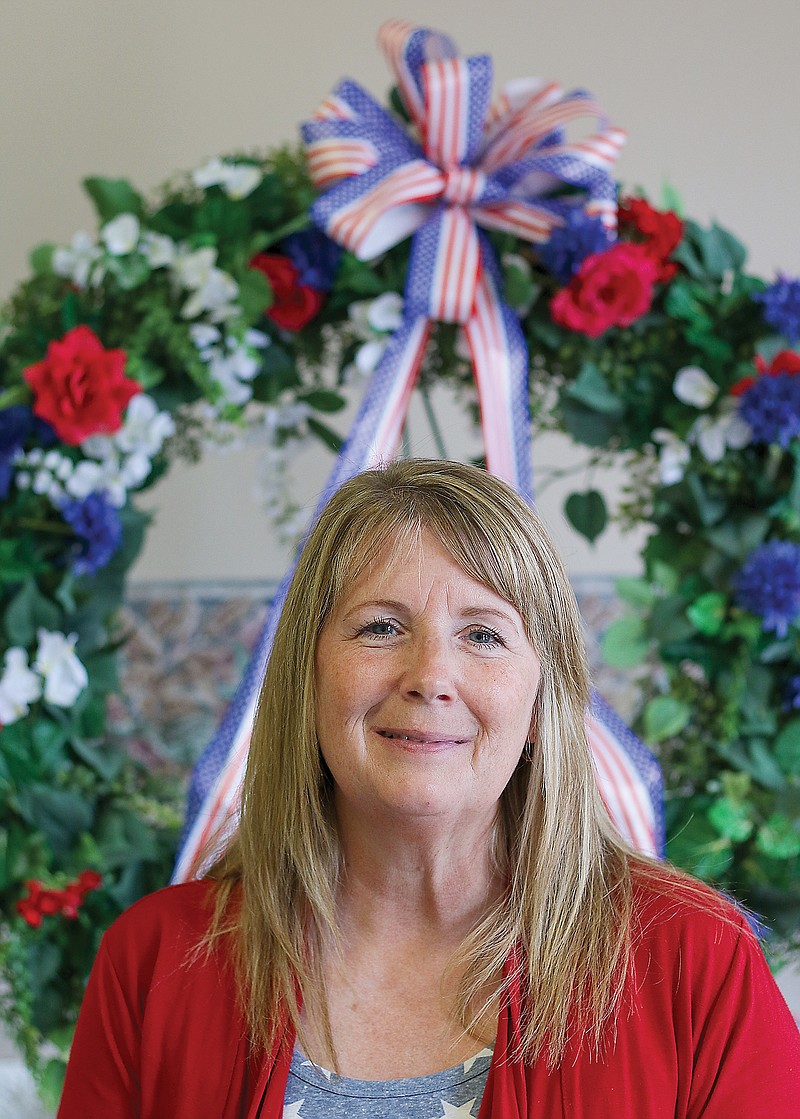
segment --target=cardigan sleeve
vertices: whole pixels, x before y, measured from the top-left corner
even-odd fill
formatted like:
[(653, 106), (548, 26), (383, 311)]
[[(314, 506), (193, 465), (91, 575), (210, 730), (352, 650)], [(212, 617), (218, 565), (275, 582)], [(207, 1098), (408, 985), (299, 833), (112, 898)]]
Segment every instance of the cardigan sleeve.
[(140, 1049), (142, 999), (139, 991), (126, 989), (120, 981), (104, 937), (90, 975), (75, 1033), (57, 1119), (108, 1119), (138, 1119), (141, 1113)]
[(700, 954), (683, 962), (691, 968), (684, 978), (692, 983), (694, 990), (689, 992), (689, 1019), (686, 1024), (692, 1039), (692, 1071), (686, 1119), (727, 1119), (735, 1115), (747, 1115), (749, 1119), (794, 1119), (800, 1118), (800, 1033), (769, 969), (760, 946), (742, 918), (738, 932), (730, 928), (715, 942), (709, 955)]

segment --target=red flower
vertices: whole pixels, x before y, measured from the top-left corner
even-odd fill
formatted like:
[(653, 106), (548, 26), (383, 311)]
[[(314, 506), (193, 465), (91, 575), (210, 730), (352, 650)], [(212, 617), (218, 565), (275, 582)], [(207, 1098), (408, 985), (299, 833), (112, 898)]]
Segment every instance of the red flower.
[(126, 356), (123, 350), (107, 350), (89, 327), (82, 325), (69, 331), (60, 339), (49, 343), (45, 359), (26, 368), (23, 375), (35, 394), (34, 413), (51, 424), (61, 439), (67, 444), (76, 445), (93, 434), (114, 432), (121, 427), (123, 412), (131, 398), (141, 391), (141, 385), (123, 375)]
[(643, 198), (628, 198), (623, 201), (618, 210), (619, 227), (624, 230), (631, 230), (640, 237), (634, 239), (645, 247), (647, 252), (657, 264), (659, 269), (657, 277), (658, 282), (668, 282), (674, 275), (677, 270), (677, 264), (668, 260), (669, 256), (678, 245), (683, 237), (684, 223), (674, 211), (657, 211)]
[(565, 327), (596, 337), (612, 326), (628, 326), (649, 309), (657, 276), (657, 266), (642, 246), (618, 242), (607, 250), (587, 256), (568, 285), (556, 294), (550, 304), (553, 321)]
[[(800, 375), (800, 354), (790, 350), (782, 350), (775, 355), (769, 367), (760, 355), (756, 356), (755, 363), (759, 376), (774, 376), (784, 373), (791, 375)], [(733, 385), (730, 390), (731, 395), (737, 397), (741, 396), (751, 387), (755, 384), (757, 378), (753, 376), (743, 377)]]
[(95, 870), (82, 871), (77, 880), (67, 884), (63, 890), (45, 888), (40, 880), (31, 880), (26, 883), (28, 894), (16, 903), (16, 910), (31, 927), (37, 928), (41, 925), (43, 916), (59, 914), (70, 919), (76, 919), (85, 895), (88, 891), (99, 887), (103, 877)]
[(287, 257), (276, 254), (261, 253), (251, 259), (250, 267), (261, 271), (267, 278), (272, 288), (274, 300), (265, 314), (281, 328), (291, 331), (298, 331), (310, 321), (319, 311), (323, 302), (323, 295), (313, 287), (299, 282), (299, 270)]

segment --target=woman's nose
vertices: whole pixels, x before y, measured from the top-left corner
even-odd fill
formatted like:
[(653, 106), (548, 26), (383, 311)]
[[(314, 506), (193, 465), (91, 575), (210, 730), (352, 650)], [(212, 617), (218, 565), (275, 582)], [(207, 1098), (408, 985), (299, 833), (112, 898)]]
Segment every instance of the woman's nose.
[(427, 638), (411, 642), (407, 650), (407, 659), (404, 667), (403, 686), (404, 694), (409, 698), (430, 702), (435, 700), (446, 701), (455, 697), (455, 665), (453, 653), (445, 641), (433, 638)]

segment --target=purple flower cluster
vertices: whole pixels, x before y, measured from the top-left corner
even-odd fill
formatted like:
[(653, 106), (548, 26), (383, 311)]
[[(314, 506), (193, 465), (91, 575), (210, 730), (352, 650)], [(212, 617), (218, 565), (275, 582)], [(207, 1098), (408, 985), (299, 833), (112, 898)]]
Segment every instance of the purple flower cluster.
[(763, 619), (762, 628), (766, 631), (773, 631), (780, 639), (786, 636), (789, 626), (800, 615), (800, 546), (787, 541), (772, 541), (759, 546), (750, 555), (741, 569), (735, 585), (736, 600), (740, 606)]
[(800, 279), (792, 279), (780, 274), (775, 282), (763, 292), (755, 294), (753, 298), (764, 306), (764, 320), (777, 330), (793, 345), (800, 339)]
[(583, 208), (577, 207), (566, 212), (566, 225), (554, 229), (548, 241), (543, 245), (537, 247), (539, 257), (544, 265), (561, 283), (566, 285), (577, 271), (585, 258), (594, 253), (601, 252), (608, 248), (612, 242), (612, 237), (599, 218), (588, 216)]
[(740, 415), (751, 428), (754, 442), (776, 443), (786, 448), (792, 439), (800, 435), (800, 375), (786, 371), (760, 376), (740, 395)]
[(72, 565), (74, 575), (92, 575), (107, 564), (119, 547), (122, 539), (122, 525), (118, 509), (111, 504), (104, 493), (95, 492), (82, 499), (65, 501), (60, 507), (62, 515), (78, 537), (80, 550)]
[(790, 709), (800, 709), (800, 675), (794, 675), (789, 678), (786, 690), (786, 707)]
[(327, 292), (331, 290), (340, 264), (343, 251), (340, 245), (329, 238), (321, 231), (313, 227), (290, 235), (281, 243), (281, 249), (299, 271), (299, 283), (308, 285), (321, 292)]

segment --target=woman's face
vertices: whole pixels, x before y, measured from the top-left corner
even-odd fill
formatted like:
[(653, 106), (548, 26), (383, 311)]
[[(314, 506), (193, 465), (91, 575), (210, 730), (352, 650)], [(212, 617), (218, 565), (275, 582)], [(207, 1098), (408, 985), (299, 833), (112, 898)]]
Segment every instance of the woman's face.
[(532, 710), (540, 678), (540, 663), (517, 610), (487, 587), (465, 574), (434, 536), (424, 531), (418, 545), (392, 559), (389, 547), (344, 595), (321, 633), (316, 650), (317, 728), (321, 749), (334, 780), (337, 815), (360, 819), (439, 818), (444, 824), (468, 819), (473, 825), (492, 824), (500, 796), (516, 766), (531, 731)]

